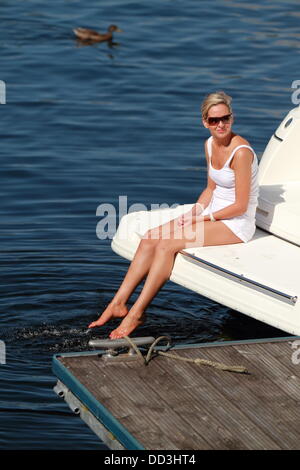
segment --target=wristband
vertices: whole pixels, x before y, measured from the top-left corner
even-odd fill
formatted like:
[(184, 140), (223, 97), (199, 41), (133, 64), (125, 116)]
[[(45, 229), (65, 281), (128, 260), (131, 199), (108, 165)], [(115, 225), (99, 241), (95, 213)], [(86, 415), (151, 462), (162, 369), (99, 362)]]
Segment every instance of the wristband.
[(210, 220), (213, 222), (217, 221), (216, 220), (211, 212), (209, 215), (210, 216)]

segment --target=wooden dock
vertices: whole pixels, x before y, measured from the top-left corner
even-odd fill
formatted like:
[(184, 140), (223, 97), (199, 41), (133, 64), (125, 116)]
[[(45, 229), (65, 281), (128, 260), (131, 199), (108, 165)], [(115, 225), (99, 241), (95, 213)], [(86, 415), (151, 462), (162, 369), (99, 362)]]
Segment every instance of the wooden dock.
[(146, 366), (139, 358), (129, 361), (127, 354), (112, 360), (104, 360), (103, 351), (56, 355), (53, 359), (53, 371), (58, 379), (56, 391), (111, 449), (178, 450), (236, 450), (244, 449), (285, 450), (300, 449), (300, 337), (283, 338), (237, 342), (210, 343), (172, 348), (170, 352), (182, 357), (206, 359), (232, 365), (241, 365), (247, 367), (248, 373), (243, 374), (220, 370), (213, 367), (185, 362), (157, 355)]

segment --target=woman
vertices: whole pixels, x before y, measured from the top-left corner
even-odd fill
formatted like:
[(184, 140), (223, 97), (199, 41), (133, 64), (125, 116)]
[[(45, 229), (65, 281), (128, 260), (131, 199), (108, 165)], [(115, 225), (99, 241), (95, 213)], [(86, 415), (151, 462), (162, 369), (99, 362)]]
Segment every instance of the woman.
[[(257, 176), (258, 164), (256, 155), (245, 139), (232, 131), (233, 117), (231, 105), (231, 97), (222, 92), (208, 94), (201, 107), (203, 125), (210, 131), (211, 135), (204, 145), (208, 169), (207, 186), (189, 212), (149, 231), (143, 236), (126, 275), (114, 298), (96, 322), (90, 323), (89, 328), (103, 325), (112, 318), (123, 318), (121, 325), (110, 333), (110, 338), (115, 339), (130, 335), (142, 322), (146, 308), (159, 290), (170, 277), (176, 255), (181, 250), (188, 247), (230, 244), (248, 242), (255, 233), (255, 216), (258, 192)], [(143, 288), (138, 298), (129, 311), (125, 305), (137, 286), (146, 277)]]

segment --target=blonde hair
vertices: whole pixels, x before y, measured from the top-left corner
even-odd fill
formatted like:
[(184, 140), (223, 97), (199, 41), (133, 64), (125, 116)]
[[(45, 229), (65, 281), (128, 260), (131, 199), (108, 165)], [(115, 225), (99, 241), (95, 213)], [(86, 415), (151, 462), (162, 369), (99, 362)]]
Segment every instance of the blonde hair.
[(232, 113), (232, 109), (231, 104), (232, 98), (224, 92), (223, 91), (219, 91), (217, 92), (211, 93), (207, 95), (202, 104), (201, 107), (202, 118), (205, 120), (207, 119), (209, 109), (213, 106), (216, 105), (221, 104), (225, 104), (228, 108), (230, 113)]

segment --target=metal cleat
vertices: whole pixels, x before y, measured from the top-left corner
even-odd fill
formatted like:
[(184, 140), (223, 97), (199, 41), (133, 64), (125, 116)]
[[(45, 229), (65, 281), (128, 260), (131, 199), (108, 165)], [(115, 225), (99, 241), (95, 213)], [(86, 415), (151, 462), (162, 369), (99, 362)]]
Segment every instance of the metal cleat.
[[(104, 353), (100, 354), (101, 359), (106, 360), (113, 360), (113, 362), (118, 362), (122, 360), (135, 360), (140, 357), (135, 348), (130, 344), (126, 338), (120, 338), (122, 339), (111, 340), (107, 339), (103, 340), (90, 340), (88, 344), (90, 347), (95, 348), (102, 350), (102, 349), (106, 350)], [(155, 341), (154, 337), (148, 336), (150, 337), (144, 337), (130, 338), (130, 341), (136, 345), (137, 347), (147, 345), (151, 345)], [(127, 353), (120, 353), (118, 350), (124, 348), (128, 348)]]

